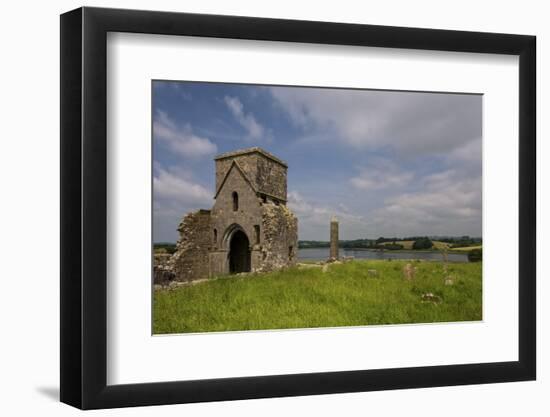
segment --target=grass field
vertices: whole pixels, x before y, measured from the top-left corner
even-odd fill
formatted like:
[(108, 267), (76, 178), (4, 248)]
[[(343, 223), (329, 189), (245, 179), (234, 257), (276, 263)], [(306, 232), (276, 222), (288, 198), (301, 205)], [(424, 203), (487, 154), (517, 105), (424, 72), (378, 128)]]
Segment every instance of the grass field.
[[(168, 290), (162, 289), (154, 291), (153, 330), (154, 334), (246, 330), (325, 327), (482, 320), (482, 263), (449, 264), (449, 274), (454, 278), (454, 285), (445, 286), (443, 264), (439, 262), (412, 262), (418, 268), (413, 282), (402, 279), (402, 269), (406, 262), (370, 260), (331, 265), (325, 273), (318, 267), (296, 268), (265, 274), (253, 274), (214, 280)], [(422, 302), (422, 294), (432, 293), (441, 299), (440, 303)], [(376, 269), (378, 277), (369, 276), (368, 269)]]
[[(438, 241), (432, 241), (433, 245), (432, 249), (439, 250), (443, 249), (444, 248), (448, 248), (452, 245), (450, 243)], [(403, 249), (408, 250), (412, 250), (413, 245), (415, 241), (414, 240), (411, 240), (407, 241), (396, 241), (395, 243), (403, 246)], [(393, 243), (394, 242), (385, 242), (381, 244), (384, 245), (389, 245)]]
[(454, 248), (450, 249), (453, 251), (462, 252), (468, 252), (475, 249), (482, 249), (482, 245), (477, 245), (475, 246), (470, 246), (464, 247)]

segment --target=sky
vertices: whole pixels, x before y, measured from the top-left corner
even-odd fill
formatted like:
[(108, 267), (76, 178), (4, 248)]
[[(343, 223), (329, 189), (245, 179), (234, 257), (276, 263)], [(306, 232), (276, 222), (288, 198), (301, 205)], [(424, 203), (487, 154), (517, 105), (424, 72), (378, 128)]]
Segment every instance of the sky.
[(210, 209), (214, 203), (215, 179), (214, 155), (256, 145), (274, 154), (288, 164), (288, 205), (299, 218), (299, 240), (328, 240), (330, 218), (335, 215), (340, 223), (340, 240), (365, 238), (421, 236), (482, 236), (482, 95), (278, 86), (192, 82), (153, 81), (152, 115), (153, 127), (153, 238), (155, 242), (176, 242), (178, 238), (177, 226), (186, 213), (201, 208)]

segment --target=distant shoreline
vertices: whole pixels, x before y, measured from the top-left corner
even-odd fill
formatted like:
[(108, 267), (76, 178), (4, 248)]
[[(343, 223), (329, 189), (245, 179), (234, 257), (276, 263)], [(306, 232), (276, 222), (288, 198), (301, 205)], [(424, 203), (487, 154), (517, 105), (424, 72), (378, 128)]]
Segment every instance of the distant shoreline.
[[(386, 252), (395, 253), (405, 253), (412, 252), (441, 253), (443, 250), (435, 248), (431, 249), (391, 249), (375, 248), (353, 247), (344, 247), (340, 246), (339, 250), (356, 251)], [(466, 254), (469, 250), (479, 249), (480, 244), (472, 247), (470, 249), (467, 247), (462, 247), (454, 249), (450, 247), (446, 253)], [(327, 244), (322, 246), (314, 246), (298, 247), (299, 250), (318, 249), (328, 249), (329, 247)], [(162, 246), (176, 246), (176, 243), (166, 242), (160, 242), (158, 243), (153, 243), (153, 247)]]
[[(404, 252), (427, 252), (442, 253), (441, 249), (394, 249), (396, 250), (388, 249), (369, 248), (343, 247), (339, 247), (340, 250), (359, 251), (385, 252), (397, 253)], [(304, 249), (302, 250), (313, 249), (327, 249), (329, 246), (309, 246), (305, 247), (300, 247), (297, 249)], [(466, 247), (463, 247), (459, 250), (448, 249), (448, 253), (463, 253), (467, 252)], [(478, 247), (472, 247), (472, 251)]]

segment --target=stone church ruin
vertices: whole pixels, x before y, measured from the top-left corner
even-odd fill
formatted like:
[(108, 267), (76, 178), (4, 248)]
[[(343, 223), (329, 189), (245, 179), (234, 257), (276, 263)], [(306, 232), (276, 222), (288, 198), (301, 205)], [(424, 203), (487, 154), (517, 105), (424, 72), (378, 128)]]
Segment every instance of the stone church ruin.
[(211, 210), (199, 210), (185, 215), (178, 227), (180, 236), (175, 252), (167, 261), (154, 265), (154, 281), (159, 284), (168, 281), (185, 282), (233, 273), (252, 272), (268, 272), (296, 264), (297, 256), (297, 219), (287, 206), (287, 164), (259, 147), (255, 147), (221, 154), (214, 158), (216, 171), (215, 202)]

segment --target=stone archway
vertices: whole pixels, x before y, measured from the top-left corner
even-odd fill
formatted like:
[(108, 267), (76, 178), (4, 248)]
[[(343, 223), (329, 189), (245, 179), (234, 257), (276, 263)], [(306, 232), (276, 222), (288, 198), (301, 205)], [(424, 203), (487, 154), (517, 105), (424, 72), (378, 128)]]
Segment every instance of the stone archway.
[(237, 229), (230, 235), (229, 250), (229, 272), (233, 273), (250, 272), (251, 268), (251, 262), (250, 245), (248, 237), (241, 229)]

